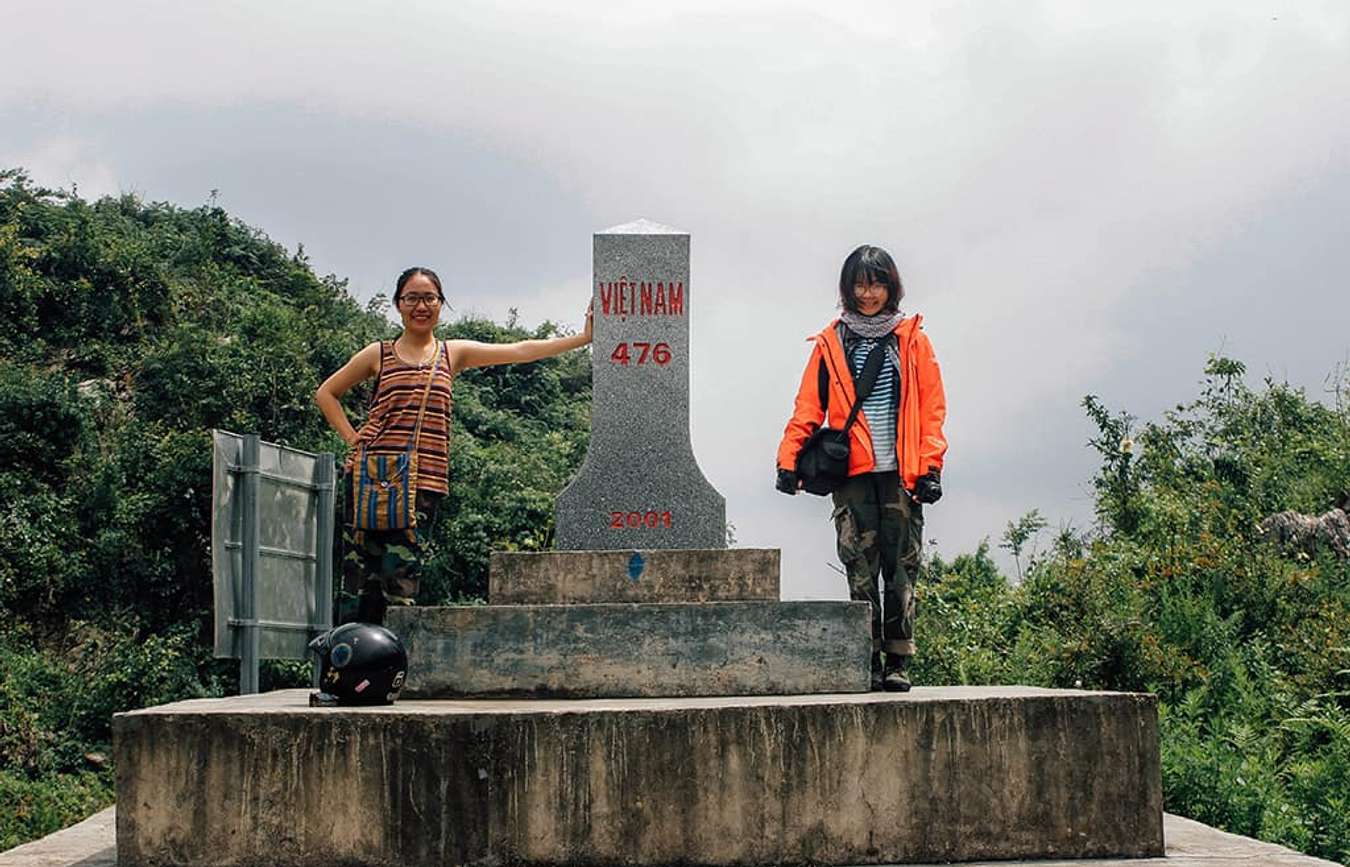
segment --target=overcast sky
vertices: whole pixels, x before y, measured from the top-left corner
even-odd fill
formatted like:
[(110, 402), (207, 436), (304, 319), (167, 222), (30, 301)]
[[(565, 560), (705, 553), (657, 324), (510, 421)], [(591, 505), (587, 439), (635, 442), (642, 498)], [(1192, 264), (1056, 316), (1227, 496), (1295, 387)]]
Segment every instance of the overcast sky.
[(854, 246), (873, 242), (893, 252), (907, 286), (906, 312), (921, 312), (943, 368), (950, 408), (944, 501), (928, 511), (928, 536), (947, 557), (999, 536), (1008, 520), (1036, 507), (1052, 522), (1091, 523), (1089, 429), (1078, 404), (1087, 392), (1147, 419), (1193, 395), (1207, 354), (1219, 350), (1247, 362), (1253, 383), (1268, 373), (1320, 393), (1327, 375), (1350, 357), (1350, 247), (1344, 227), (1350, 198), (1350, 7), (1342, 2), (977, 3), (486, 2), (7, 2), (0, 34), (0, 166), (25, 166), (38, 182), (198, 206), (216, 189), (222, 206), (291, 249), (302, 242), (317, 271), (347, 277), (359, 298), (386, 291), (401, 268), (422, 263), (439, 271), (456, 312), (579, 324), (590, 288), (591, 232), (644, 216), (691, 233), (692, 438), (703, 471), (724, 496), (740, 545), (782, 548), (786, 598), (842, 598), (827, 500), (772, 491), (774, 454), (813, 333), (834, 315), (839, 265)]

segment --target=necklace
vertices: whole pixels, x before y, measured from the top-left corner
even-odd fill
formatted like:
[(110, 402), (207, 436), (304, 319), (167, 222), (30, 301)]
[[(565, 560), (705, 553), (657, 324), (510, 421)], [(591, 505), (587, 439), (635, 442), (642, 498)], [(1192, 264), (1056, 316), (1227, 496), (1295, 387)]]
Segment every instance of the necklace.
[(397, 340), (394, 345), (395, 353), (405, 364), (415, 364), (420, 369), (424, 369), (435, 356), (438, 346), (438, 341), (433, 341), (429, 351), (424, 352), (422, 358), (415, 362), (408, 361), (403, 355), (399, 353)]

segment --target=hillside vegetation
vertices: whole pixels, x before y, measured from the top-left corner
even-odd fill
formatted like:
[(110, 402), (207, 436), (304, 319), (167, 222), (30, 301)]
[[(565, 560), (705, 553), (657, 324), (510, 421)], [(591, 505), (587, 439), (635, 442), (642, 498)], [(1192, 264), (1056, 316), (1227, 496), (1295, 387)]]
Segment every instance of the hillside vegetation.
[[(1031, 554), (1024, 581), (1015, 586), (998, 573), (986, 545), (971, 554), (930, 564), (930, 579), (919, 588), (923, 650), (917, 659), (919, 682), (1012, 683), (1157, 692), (1161, 705), (1165, 809), (1220, 827), (1350, 864), (1350, 562), (1326, 545), (1285, 549), (1267, 539), (1261, 521), (1284, 510), (1320, 515), (1350, 492), (1350, 385), (1343, 375), (1329, 379), (1330, 406), (1270, 379), (1254, 390), (1243, 383), (1244, 365), (1230, 359), (1212, 358), (1195, 401), (1144, 425), (1089, 396), (1083, 405), (1099, 431), (1091, 443), (1102, 459), (1094, 481), (1098, 525), (1087, 533), (1062, 528), (1042, 551)], [(1004, 543), (1022, 562), (1042, 520), (1035, 512), (1009, 524)]]
[[(120, 709), (236, 690), (237, 663), (210, 659), (209, 568), (210, 427), (221, 427), (306, 449), (342, 451), (311, 402), (316, 384), (365, 342), (392, 334), (383, 298), (362, 307), (337, 278), (316, 276), (306, 262), (214, 206), (186, 209), (124, 197), (94, 201), (33, 187), (20, 172), (0, 172), (0, 850), (65, 825), (112, 801), (108, 718)], [(1237, 361), (1215, 357), (1207, 366), (1195, 401), (1143, 424), (1088, 397), (1084, 408), (1097, 427), (1096, 525), (1047, 533), (1037, 512), (1011, 521), (1002, 543), (1016, 555), (1020, 583), (1001, 575), (986, 546), (948, 562), (934, 557), (919, 588), (922, 649), (914, 670), (918, 683), (1006, 683), (1154, 691), (1161, 700), (1166, 807), (1172, 812), (1350, 863), (1350, 563), (1323, 544), (1284, 547), (1267, 539), (1259, 523), (1276, 512), (1324, 513), (1350, 490), (1350, 414), (1344, 376), (1333, 377), (1323, 400), (1271, 380), (1252, 388)], [(494, 548), (541, 548), (550, 544), (553, 498), (583, 457), (588, 427), (589, 359), (576, 353), (534, 364), (469, 372), (457, 381), (451, 496), (437, 532), (423, 601), (478, 600), (485, 591), (487, 553)], [(461, 319), (443, 333), (502, 341), (553, 332)], [(303, 683), (305, 666), (273, 663), (264, 670), (264, 688)], [(368, 396), (357, 392), (347, 403), (356, 411)]]
[[(0, 172), (0, 850), (59, 828), (111, 802), (110, 715), (116, 711), (188, 697), (237, 692), (237, 663), (210, 658), (210, 429), (218, 427), (309, 450), (346, 453), (312, 403), (316, 386), (363, 344), (395, 334), (384, 297), (362, 307), (338, 278), (316, 276), (300, 252), (292, 254), (214, 206), (185, 209), (126, 196), (89, 203), (72, 194), (35, 188), (19, 171)], [(546, 547), (552, 530), (553, 498), (583, 458), (589, 429), (590, 368), (586, 352), (535, 363), (467, 372), (456, 383), (452, 467), (455, 494), (443, 508), (422, 595), (429, 602), (482, 597), (491, 549)], [(503, 341), (551, 335), (551, 324), (529, 332), (515, 325), (462, 318), (441, 329), (441, 336)], [(308, 676), (303, 663), (271, 663), (264, 668), (264, 687), (301, 685)], [(367, 385), (345, 401), (358, 417), (369, 397)]]

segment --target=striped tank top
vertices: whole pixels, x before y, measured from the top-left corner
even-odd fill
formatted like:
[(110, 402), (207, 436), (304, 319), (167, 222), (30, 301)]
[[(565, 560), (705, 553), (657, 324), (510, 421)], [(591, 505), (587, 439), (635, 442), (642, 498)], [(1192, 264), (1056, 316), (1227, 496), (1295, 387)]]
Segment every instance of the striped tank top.
[[(370, 455), (396, 455), (402, 453), (413, 439), (420, 404), (431, 368), (430, 360), (423, 366), (406, 362), (395, 351), (393, 341), (382, 341), (380, 369), (367, 420), (358, 431), (358, 446), (364, 445)], [(441, 494), (448, 493), (448, 456), (453, 380), (446, 343), (439, 342), (440, 360), (430, 392), (418, 444), (418, 467), (416, 489)], [(348, 471), (352, 466), (358, 449), (354, 448), (348, 460)]]
[[(873, 472), (896, 470), (898, 466), (896, 450), (899, 382), (899, 373), (890, 352), (883, 346), (884, 358), (873, 389), (863, 403), (861, 413), (867, 420), (867, 424), (872, 436), (874, 454), (876, 462)], [(890, 341), (890, 335), (876, 339), (860, 337), (852, 348), (849, 360), (855, 383), (860, 378), (867, 358), (874, 346)]]

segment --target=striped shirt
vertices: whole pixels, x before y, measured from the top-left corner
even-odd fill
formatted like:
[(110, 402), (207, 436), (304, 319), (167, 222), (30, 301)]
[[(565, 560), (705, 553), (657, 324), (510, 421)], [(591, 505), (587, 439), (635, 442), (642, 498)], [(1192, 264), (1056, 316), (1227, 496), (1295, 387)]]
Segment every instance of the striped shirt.
[(897, 437), (897, 414), (899, 387), (899, 374), (891, 354), (883, 345), (891, 339), (889, 335), (882, 338), (871, 338), (859, 337), (851, 348), (849, 360), (855, 383), (859, 382), (867, 358), (873, 347), (882, 344), (883, 360), (874, 387), (863, 403), (861, 413), (866, 419), (871, 435), (876, 463), (873, 472), (898, 470), (896, 449)]
[[(419, 408), (431, 369), (430, 361), (424, 366), (405, 362), (395, 351), (393, 341), (382, 341), (380, 370), (367, 421), (359, 428), (357, 445), (366, 447), (368, 455), (396, 455), (405, 451), (414, 436)], [(438, 344), (441, 357), (427, 401), (418, 447), (417, 489), (442, 494), (448, 493), (448, 456), (452, 378), (448, 353), (445, 342)], [(348, 470), (352, 467), (357, 450), (353, 450), (348, 462)]]

